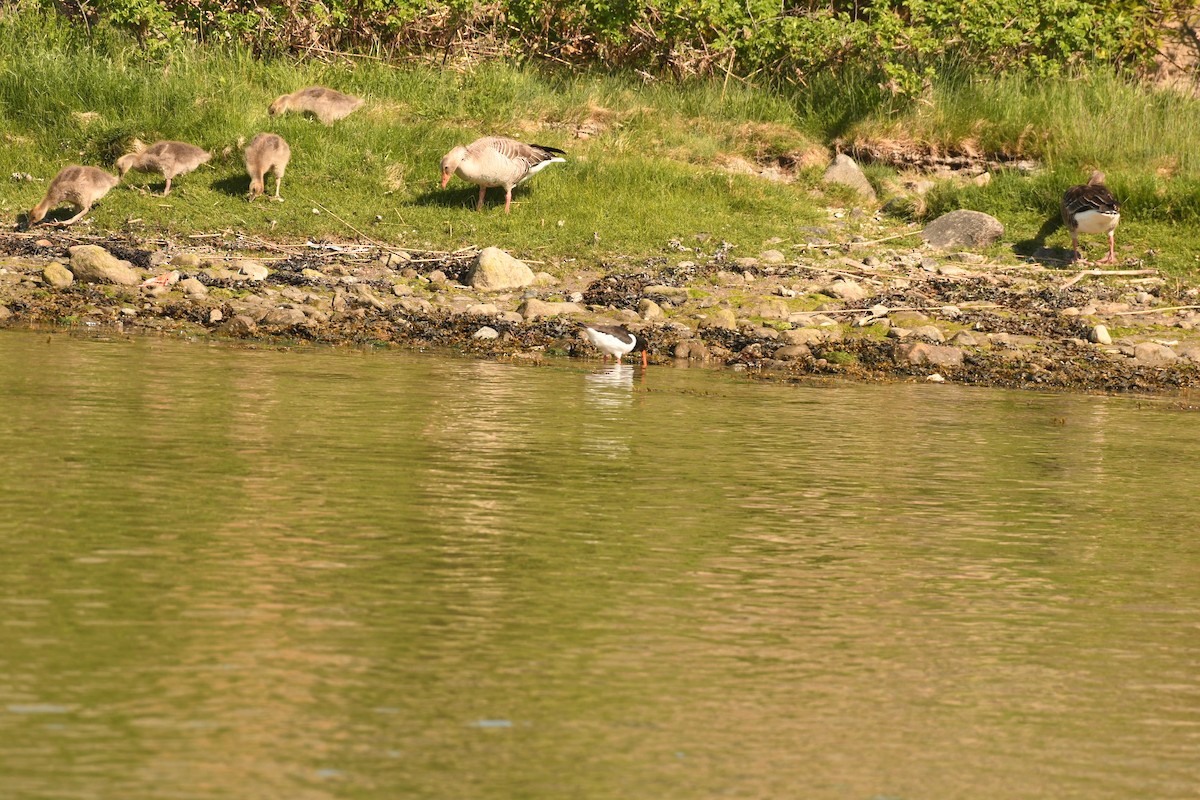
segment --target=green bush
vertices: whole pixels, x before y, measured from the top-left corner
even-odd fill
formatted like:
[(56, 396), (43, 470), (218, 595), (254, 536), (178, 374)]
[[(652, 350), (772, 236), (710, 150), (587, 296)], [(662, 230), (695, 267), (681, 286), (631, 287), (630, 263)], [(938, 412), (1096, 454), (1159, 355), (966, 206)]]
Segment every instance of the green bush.
[(106, 23), (133, 31), (151, 50), (184, 34), (201, 40), (237, 42), (260, 52), (308, 54), (330, 51), (355, 51), (387, 56), (436, 55), (446, 59), (496, 54), (612, 68), (627, 67), (658, 74), (751, 77), (757, 82), (806, 86), (829, 72), (850, 68), (868, 73), (891, 95), (916, 96), (946, 66), (978, 72), (1021, 72), (1044, 77), (1100, 63), (1135, 72), (1150, 64), (1163, 29), (1193, 9), (1189, 0), (1011, 0), (782, 0), (652, 0), (648, 3), (614, 0), (316, 0), (300, 4), (270, 0), (99, 0), (94, 4), (55, 4), (53, 0), (32, 0), (74, 15), (86, 14), (89, 25)]

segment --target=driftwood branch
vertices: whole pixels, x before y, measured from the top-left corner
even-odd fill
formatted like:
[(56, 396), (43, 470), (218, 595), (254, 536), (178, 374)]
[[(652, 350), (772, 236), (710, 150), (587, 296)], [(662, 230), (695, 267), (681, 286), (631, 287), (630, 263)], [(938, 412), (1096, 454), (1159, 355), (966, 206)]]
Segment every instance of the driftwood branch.
[(1062, 284), (1059, 288), (1064, 289), (1071, 287), (1086, 277), (1093, 276), (1121, 276), (1157, 274), (1157, 270), (1151, 269), (1115, 270), (1092, 269), (1082, 271), (1069, 280)]

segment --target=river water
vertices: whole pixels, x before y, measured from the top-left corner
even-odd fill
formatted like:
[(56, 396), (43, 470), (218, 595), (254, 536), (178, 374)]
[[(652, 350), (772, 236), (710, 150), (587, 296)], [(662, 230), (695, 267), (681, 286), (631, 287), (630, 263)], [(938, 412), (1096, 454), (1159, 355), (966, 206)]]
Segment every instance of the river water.
[(918, 385), (766, 385), (724, 371), (621, 367), (562, 359), (540, 366), (386, 351), (248, 348), (197, 342), (0, 331), (0, 797), (7, 799), (646, 798), (1197, 798), (1200, 787), (1200, 417), (1154, 401)]

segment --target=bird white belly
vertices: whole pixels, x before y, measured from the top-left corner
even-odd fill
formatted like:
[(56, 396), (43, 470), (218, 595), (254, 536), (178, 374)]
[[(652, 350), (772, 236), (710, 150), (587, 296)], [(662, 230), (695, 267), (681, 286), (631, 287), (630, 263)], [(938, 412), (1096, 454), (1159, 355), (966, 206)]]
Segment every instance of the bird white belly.
[(1091, 234), (1108, 233), (1116, 228), (1120, 218), (1120, 213), (1108, 213), (1092, 210), (1088, 210), (1077, 213), (1075, 217), (1078, 233)]
[(618, 337), (593, 329), (587, 328), (584, 333), (591, 343), (603, 352), (610, 355), (619, 356), (629, 353), (635, 347), (636, 339), (631, 335), (627, 342)]

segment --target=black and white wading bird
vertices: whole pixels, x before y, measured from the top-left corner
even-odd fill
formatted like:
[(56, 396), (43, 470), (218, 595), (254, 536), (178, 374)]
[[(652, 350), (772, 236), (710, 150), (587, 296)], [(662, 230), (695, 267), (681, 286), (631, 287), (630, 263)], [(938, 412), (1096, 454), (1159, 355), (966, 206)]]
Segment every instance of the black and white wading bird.
[(1102, 264), (1115, 264), (1115, 231), (1120, 219), (1120, 205), (1112, 193), (1104, 183), (1105, 177), (1104, 172), (1094, 171), (1086, 184), (1072, 186), (1064, 194), (1061, 205), (1062, 218), (1071, 235), (1074, 258), (1082, 261), (1078, 239), (1079, 234), (1106, 234), (1108, 239), (1108, 255), (1095, 263)]
[(586, 337), (606, 358), (611, 354), (619, 364), (623, 355), (640, 350), (642, 354), (642, 363), (644, 368), (648, 365), (647, 352), (647, 340), (631, 332), (623, 326), (609, 325), (584, 324), (583, 329)]

